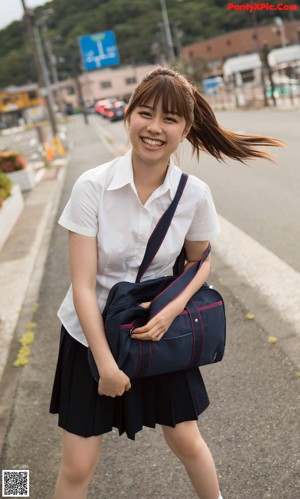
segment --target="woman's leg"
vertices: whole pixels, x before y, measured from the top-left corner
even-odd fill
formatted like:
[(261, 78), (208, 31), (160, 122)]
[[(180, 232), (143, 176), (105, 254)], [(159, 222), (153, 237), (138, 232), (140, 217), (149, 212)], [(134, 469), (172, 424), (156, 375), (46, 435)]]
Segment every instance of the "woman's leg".
[(63, 436), (62, 458), (54, 495), (54, 499), (86, 499), (89, 484), (100, 457), (102, 438), (101, 436), (94, 436), (86, 438), (64, 431)]
[(199, 431), (196, 421), (189, 421), (177, 424), (175, 428), (166, 426), (162, 426), (165, 439), (170, 448), (181, 461), (184, 465), (191, 480), (193, 486), (198, 496), (202, 499), (218, 499), (219, 495), (219, 486), (214, 462), (211, 454)]

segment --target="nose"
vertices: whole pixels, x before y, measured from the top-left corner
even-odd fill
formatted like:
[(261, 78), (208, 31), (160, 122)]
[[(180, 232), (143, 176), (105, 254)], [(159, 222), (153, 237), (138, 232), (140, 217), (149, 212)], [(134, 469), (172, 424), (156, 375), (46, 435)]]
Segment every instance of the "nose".
[(153, 117), (153, 119), (148, 123), (147, 130), (149, 133), (156, 134), (160, 134), (162, 130), (160, 121), (158, 117)]

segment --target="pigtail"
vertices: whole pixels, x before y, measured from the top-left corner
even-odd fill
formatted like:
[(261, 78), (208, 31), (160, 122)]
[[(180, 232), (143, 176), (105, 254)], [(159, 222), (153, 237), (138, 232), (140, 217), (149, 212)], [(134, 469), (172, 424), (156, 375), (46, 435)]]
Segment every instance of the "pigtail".
[(226, 157), (234, 159), (244, 163), (247, 159), (260, 158), (267, 159), (274, 162), (273, 155), (256, 148), (259, 146), (271, 146), (284, 147), (284, 142), (270, 137), (245, 135), (232, 132), (220, 126), (211, 107), (198, 91), (196, 88), (193, 88), (194, 106), (194, 120), (190, 130), (186, 138), (193, 145), (193, 150), (197, 155), (198, 159), (201, 150), (207, 152), (220, 161), (224, 161)]

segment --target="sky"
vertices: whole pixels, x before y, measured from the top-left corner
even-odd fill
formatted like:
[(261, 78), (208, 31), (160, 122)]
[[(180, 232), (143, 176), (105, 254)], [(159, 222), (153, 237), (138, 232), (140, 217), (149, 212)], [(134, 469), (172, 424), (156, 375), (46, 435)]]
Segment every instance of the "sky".
[[(20, 20), (23, 15), (23, 9), (21, 0), (0, 0), (0, 29), (2, 29), (9, 24), (15, 20)], [(41, 5), (45, 4), (47, 0), (25, 0), (25, 3), (28, 8), (32, 8)]]

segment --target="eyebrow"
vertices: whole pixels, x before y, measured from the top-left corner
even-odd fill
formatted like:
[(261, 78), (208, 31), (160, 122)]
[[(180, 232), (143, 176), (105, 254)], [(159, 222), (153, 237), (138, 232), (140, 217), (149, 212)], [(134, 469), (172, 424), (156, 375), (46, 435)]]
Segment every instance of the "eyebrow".
[[(175, 112), (177, 111), (166, 110), (165, 112), (164, 110), (164, 114), (171, 114), (179, 116), (179, 113)], [(141, 104), (137, 107), (139, 107), (150, 108), (148, 109), (154, 110), (154, 107), (146, 104)]]

